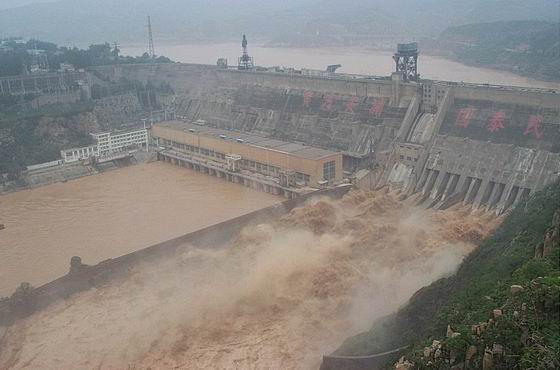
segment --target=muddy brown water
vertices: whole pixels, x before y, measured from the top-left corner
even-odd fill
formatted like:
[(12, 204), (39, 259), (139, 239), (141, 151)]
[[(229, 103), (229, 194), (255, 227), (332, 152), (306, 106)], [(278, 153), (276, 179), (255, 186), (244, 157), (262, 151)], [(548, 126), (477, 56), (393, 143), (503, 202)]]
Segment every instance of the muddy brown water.
[(66, 273), (72, 256), (81, 256), (84, 263), (94, 264), (106, 259), (116, 257), (261, 208), (280, 202), (282, 198), (253, 190), (206, 175), (160, 162), (155, 162), (121, 169), (72, 181), (0, 196), (0, 221), (6, 228), (0, 231), (0, 296), (9, 295), (23, 280), (36, 286), (54, 279)]
[[(284, 66), (298, 68), (306, 68), (324, 70), (329, 64), (340, 64), (343, 66), (336, 72), (355, 74), (363, 74), (383, 76), (388, 76), (395, 69), (391, 52), (358, 48), (267, 48), (254, 44), (249, 44), (249, 52), (258, 66)], [(517, 75), (506, 71), (465, 65), (442, 57), (426, 55), (421, 51), (419, 62), (419, 72), (423, 78), (448, 81), (475, 83), (483, 83), (540, 88), (560, 89), (560, 83), (542, 81)], [(214, 64), (218, 58), (223, 57), (227, 58), (230, 64), (235, 65), (240, 54), (240, 43), (221, 43), (217, 44), (159, 44), (157, 53), (167, 56), (176, 61), (187, 63)], [(140, 55), (146, 51), (144, 45), (140, 46), (122, 47), (123, 54), (134, 55)]]
[(197, 369), (318, 369), (324, 354), (332, 353), (347, 337), (369, 329), (374, 320), (401, 307), (417, 290), (435, 280), (454, 272), (462, 260), (499, 222), (492, 213), (473, 213), (470, 207), (457, 207), (441, 212), (415, 208), (413, 199), (398, 201), (398, 195), (381, 191), (372, 193), (353, 192), (338, 201), (317, 198), (270, 222), (246, 227), (226, 248), (201, 248), (185, 245), (172, 257), (133, 267), (126, 276), (59, 301), (8, 328), (0, 349), (0, 369), (7, 369)]

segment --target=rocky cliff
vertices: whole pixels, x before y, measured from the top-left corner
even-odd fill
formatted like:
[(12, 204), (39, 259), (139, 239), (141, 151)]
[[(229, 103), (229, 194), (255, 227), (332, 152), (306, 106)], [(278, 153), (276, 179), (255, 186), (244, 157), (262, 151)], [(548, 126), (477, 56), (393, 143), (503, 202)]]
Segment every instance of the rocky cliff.
[(481, 247), (466, 259), (454, 277), (440, 280), (416, 293), (407, 305), (394, 314), (377, 321), (370, 331), (348, 339), (335, 354), (341, 355), (364, 355), (378, 353), (407, 344), (411, 346), (406, 355), (394, 367), (400, 369), (506, 369), (527, 368), (554, 369), (560, 366), (560, 355), (558, 351), (560, 323), (560, 184), (556, 183), (531, 197), (512, 212), (493, 236), (482, 242)]

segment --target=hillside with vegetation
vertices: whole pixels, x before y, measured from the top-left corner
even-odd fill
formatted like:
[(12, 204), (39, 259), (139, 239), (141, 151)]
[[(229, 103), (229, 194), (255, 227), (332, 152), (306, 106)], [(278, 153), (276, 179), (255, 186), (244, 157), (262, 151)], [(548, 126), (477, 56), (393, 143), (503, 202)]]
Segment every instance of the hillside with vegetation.
[[(90, 88), (92, 100), (83, 96), (74, 103), (40, 104), (36, 101), (41, 98), (41, 92), (15, 96), (0, 96), (0, 175), (6, 175), (6, 180), (14, 180), (30, 165), (56, 160), (60, 158), (60, 149), (86, 146), (94, 141), (89, 133), (100, 130), (112, 130), (121, 128), (132, 122), (139, 122), (143, 104), (149, 105), (151, 109), (159, 107), (155, 97), (156, 91), (163, 94), (170, 93), (170, 88), (165, 85), (160, 86), (144, 85), (125, 80), (114, 82), (108, 82), (91, 75), (92, 79)], [(60, 47), (53, 43), (35, 40), (22, 43), (14, 39), (1, 40), (0, 57), (0, 77), (23, 75), (30, 74), (33, 65), (37, 62), (34, 55), (38, 51), (48, 59), (48, 66), (43, 65), (39, 73), (58, 71), (63, 63), (77, 69), (87, 69), (92, 66), (118, 64), (152, 63), (152, 59), (147, 53), (139, 57), (121, 56), (118, 47), (105, 44), (90, 45), (87, 49)], [(161, 56), (155, 59), (159, 63), (171, 62), (168, 58)]]
[(479, 23), (450, 28), (443, 32), (437, 42), (435, 47), (463, 63), (494, 68), (543, 79), (560, 81), (560, 23), (553, 23), (538, 21), (511, 21), (507, 22)]
[(184, 42), (201, 41), (206, 42), (230, 40), (238, 41), (241, 34), (246, 33), (250, 39), (276, 40), (279, 44), (308, 46), (318, 44), (344, 46), (351, 44), (368, 45), (372, 39), (402, 37), (406, 40), (424, 37), (435, 37), (446, 28), (470, 23), (515, 20), (520, 19), (557, 21), (559, 0), (404, 0), (398, 1), (376, 0), (295, 0), (273, 1), (251, 0), (118, 0), (53, 0), (53, 2), (34, 4), (0, 11), (0, 35), (46, 38), (67, 44), (107, 40), (129, 43), (146, 42), (146, 14), (152, 16), (156, 41)]
[[(376, 322), (370, 331), (348, 339), (335, 354), (342, 355), (366, 355), (379, 353), (406, 345), (411, 345), (399, 365), (399, 369), (488, 369), (556, 369), (560, 367), (560, 184), (556, 183), (530, 197), (527, 201), (519, 205), (506, 219), (500, 228), (464, 261), (456, 275), (450, 278), (440, 280), (417, 292), (401, 310)], [(388, 367), (398, 359), (394, 357)]]
[[(48, 70), (53, 71), (57, 71), (60, 67), (62, 63), (69, 64), (78, 69), (101, 65), (151, 63), (153, 59), (146, 53), (136, 57), (120, 55), (120, 49), (107, 43), (101, 44), (92, 44), (86, 49), (81, 49), (77, 47), (60, 47), (53, 43), (30, 39), (26, 42), (21, 42), (17, 39), (5, 39), (0, 41), (0, 77), (11, 76), (28, 73), (34, 61), (34, 53), (38, 52), (42, 55), (46, 56), (48, 63)], [(171, 62), (171, 60), (163, 56), (156, 57), (156, 62), (161, 63)]]
[(330, 0), (323, 0), (318, 3), (281, 13), (276, 16), (274, 22), (277, 22), (285, 17), (293, 22), (273, 36), (270, 45), (296, 47), (333, 46), (341, 47), (354, 46), (393, 49), (397, 42), (419, 41), (423, 48), (448, 28), (482, 22), (502, 22), (522, 19), (541, 22), (550, 21), (557, 22), (560, 3), (558, 0), (536, 0), (531, 2), (516, 0), (505, 1), (487, 0), (406, 0), (395, 2), (386, 1), (356, 0), (345, 2)]
[(98, 128), (92, 116), (94, 106), (93, 102), (80, 102), (71, 104), (61, 104), (46, 106), (39, 109), (28, 111), (21, 111), (14, 105), (9, 106), (3, 105), (4, 109), (0, 113), (0, 174), (7, 174), (9, 179), (14, 179), (29, 165), (56, 160), (60, 158), (60, 150), (64, 148), (90, 145), (93, 139), (89, 134), (90, 130)]

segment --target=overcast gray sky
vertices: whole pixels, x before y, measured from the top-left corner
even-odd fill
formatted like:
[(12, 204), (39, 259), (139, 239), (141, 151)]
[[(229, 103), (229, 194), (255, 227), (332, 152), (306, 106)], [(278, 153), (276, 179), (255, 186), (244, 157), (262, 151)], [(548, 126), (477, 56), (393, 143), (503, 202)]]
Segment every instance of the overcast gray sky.
[(7, 9), (21, 6), (35, 3), (54, 2), (58, 0), (0, 0), (0, 9)]
[[(239, 34), (246, 33), (251, 35), (253, 40), (257, 38), (272, 40), (278, 43), (333, 44), (335, 39), (353, 38), (357, 40), (392, 37), (407, 38), (436, 37), (448, 27), (479, 22), (488, 22), (520, 19), (558, 21), (559, 0), (341, 0), (0, 0), (0, 37), (35, 37), (64, 44), (116, 41), (122, 44), (146, 41), (145, 23), (147, 14), (151, 14), (155, 38), (172, 42), (189, 40), (218, 41), (230, 38), (237, 40)], [(13, 7), (30, 4), (38, 4), (17, 9)], [(317, 34), (324, 39), (318, 40)]]

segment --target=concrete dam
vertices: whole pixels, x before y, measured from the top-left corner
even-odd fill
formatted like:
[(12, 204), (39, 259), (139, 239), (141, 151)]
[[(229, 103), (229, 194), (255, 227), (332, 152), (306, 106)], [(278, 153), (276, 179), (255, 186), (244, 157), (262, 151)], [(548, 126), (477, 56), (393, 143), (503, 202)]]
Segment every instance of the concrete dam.
[(359, 186), (370, 188), (388, 186), (408, 196), (416, 195), (419, 206), (443, 210), (458, 203), (469, 204), (475, 209), (491, 209), (500, 214), (515, 205), (524, 197), (550, 183), (560, 176), (560, 95), (558, 91), (435, 81), (405, 82), (399, 72), (389, 77), (374, 77), (345, 75), (311, 76), (288, 72), (266, 72), (227, 70), (212, 66), (183, 64), (162, 64), (153, 66), (133, 65), (97, 67), (94, 72), (105, 80), (117, 83), (123, 79), (159, 86), (165, 84), (173, 89), (174, 95), (164, 103), (185, 121), (203, 120), (211, 127), (248, 133), (285, 141), (322, 148), (342, 153), (345, 176), (351, 177), (358, 172), (362, 176), (354, 180)]
[[(37, 312), (8, 328), (0, 355), (0, 367), (41, 364), (57, 368), (87, 367), (105, 368), (231, 368), (232, 364), (240, 368), (376, 368), (400, 351), (400, 347), (370, 356), (330, 356), (344, 339), (363, 331), (368, 322), (399, 309), (416, 291), (453, 271), (502, 220), (499, 216), (529, 195), (560, 177), (560, 95), (555, 91), (429, 81), (405, 82), (398, 72), (387, 78), (330, 74), (311, 76), (298, 73), (241, 71), (202, 65), (173, 64), (97, 66), (91, 73), (100, 81), (117, 86), (124, 81), (163, 87), (156, 98), (161, 109), (173, 112), (173, 119), (154, 122), (149, 136), (159, 160), (203, 172), (239, 184), (290, 198), (282, 203), (244, 215), (91, 266), (82, 264), (80, 258), (72, 258), (70, 273), (33, 290), (32, 296)], [(274, 182), (255, 182), (263, 172), (283, 176), (283, 161), (289, 157), (294, 172), (299, 170), (310, 190)], [(213, 165), (233, 153), (256, 168), (255, 176)], [(343, 177), (365, 191), (351, 191)]]

